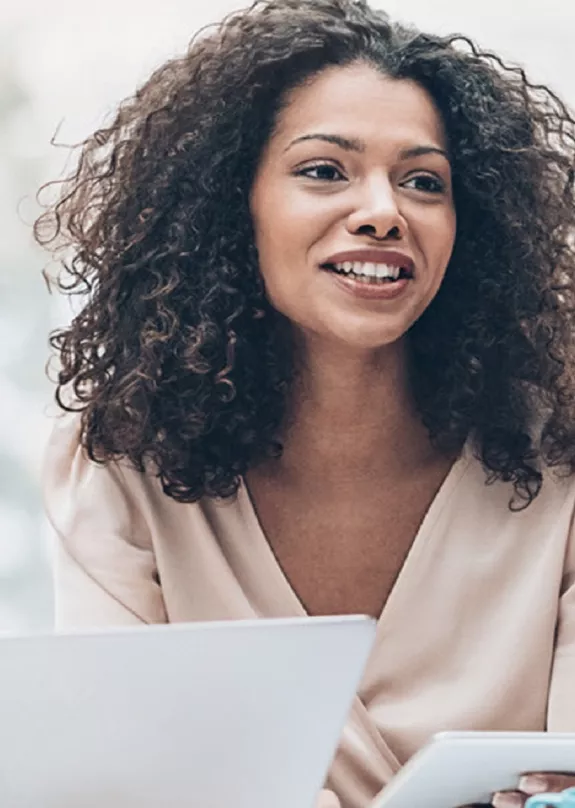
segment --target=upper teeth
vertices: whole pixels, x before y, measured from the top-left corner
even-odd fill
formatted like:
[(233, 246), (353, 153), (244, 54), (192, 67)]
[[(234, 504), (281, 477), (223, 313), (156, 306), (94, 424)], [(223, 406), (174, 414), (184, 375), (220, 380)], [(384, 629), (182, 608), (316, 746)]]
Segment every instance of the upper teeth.
[(348, 261), (334, 265), (337, 270), (348, 273), (352, 272), (358, 275), (362, 275), (380, 278), (388, 277), (394, 279), (399, 278), (400, 272), (400, 267), (385, 264), (352, 262)]

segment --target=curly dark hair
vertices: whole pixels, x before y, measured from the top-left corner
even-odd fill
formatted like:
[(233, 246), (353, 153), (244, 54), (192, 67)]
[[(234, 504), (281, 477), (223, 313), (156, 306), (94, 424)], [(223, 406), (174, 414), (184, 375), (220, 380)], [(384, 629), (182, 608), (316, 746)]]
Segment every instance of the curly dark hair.
[(119, 108), (112, 122), (80, 143), (77, 166), (35, 224), (35, 237), (58, 256), (62, 268), (54, 283), (66, 293), (88, 292), (83, 307), (70, 325), (50, 336), (59, 360), (57, 400), (62, 408), (82, 410), (82, 442), (91, 458), (102, 463), (121, 456), (142, 472), (152, 460), (167, 495), (182, 502), (233, 494), (246, 470), (267, 456), (281, 453), (280, 435), (295, 363), (285, 325), (264, 297), (249, 209), (249, 194), (259, 157), (290, 91), (326, 67), (363, 61), (390, 77), (414, 80), (432, 96), (444, 122), (450, 146), (457, 225), (455, 248), (440, 292), (410, 333), (413, 386), (419, 411), (434, 443), (447, 452), (471, 440), (489, 478), (514, 483), (514, 507), (526, 507), (540, 491), (545, 465), (572, 473), (575, 469), (574, 222), (575, 123), (568, 109), (550, 89), (530, 83), (522, 68), (507, 65), (462, 35), (434, 36), (394, 22), (362, 0), (260, 0), (200, 32), (184, 55), (167, 62)]

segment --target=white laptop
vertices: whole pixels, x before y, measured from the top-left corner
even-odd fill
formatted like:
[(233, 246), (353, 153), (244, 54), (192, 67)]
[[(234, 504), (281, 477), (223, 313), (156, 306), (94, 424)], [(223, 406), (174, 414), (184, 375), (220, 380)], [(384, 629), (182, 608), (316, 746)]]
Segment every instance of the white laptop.
[(336, 617), (152, 626), (97, 632), (0, 639), (0, 808), (312, 808), (330, 764), (374, 639), (375, 622), (365, 617)]

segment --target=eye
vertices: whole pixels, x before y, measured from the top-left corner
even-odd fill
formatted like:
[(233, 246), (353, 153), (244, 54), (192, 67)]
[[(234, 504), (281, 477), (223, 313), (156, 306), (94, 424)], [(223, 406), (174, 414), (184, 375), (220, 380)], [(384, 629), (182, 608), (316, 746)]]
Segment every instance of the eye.
[(337, 181), (345, 179), (341, 171), (335, 166), (329, 163), (317, 163), (295, 171), (296, 176), (304, 176), (318, 181), (331, 182)]
[(426, 174), (421, 174), (412, 177), (402, 184), (405, 187), (409, 187), (415, 190), (427, 193), (439, 194), (445, 192), (445, 184), (442, 180), (435, 176)]

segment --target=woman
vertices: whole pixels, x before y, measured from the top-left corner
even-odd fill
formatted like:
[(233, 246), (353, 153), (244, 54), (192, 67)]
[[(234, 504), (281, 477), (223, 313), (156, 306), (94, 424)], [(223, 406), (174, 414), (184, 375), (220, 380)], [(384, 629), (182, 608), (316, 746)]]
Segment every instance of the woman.
[[(55, 428), (46, 463), (46, 506), (58, 535), (57, 616), (59, 626), (358, 613), (379, 617), (378, 641), (327, 783), (346, 808), (363, 808), (429, 736), (440, 729), (575, 730), (575, 553), (574, 254), (573, 250), (575, 122), (559, 99), (461, 37), (434, 37), (394, 24), (360, 0), (268, 0), (232, 16), (159, 70), (119, 110), (113, 123), (84, 141), (77, 169), (37, 225), (38, 240), (70, 255), (71, 290), (91, 292), (73, 323), (52, 338), (59, 355), (58, 400), (71, 414)], [(497, 806), (523, 803), (527, 793), (575, 784), (574, 775), (547, 775), (544, 783), (522, 780), (517, 791), (493, 797)]]

